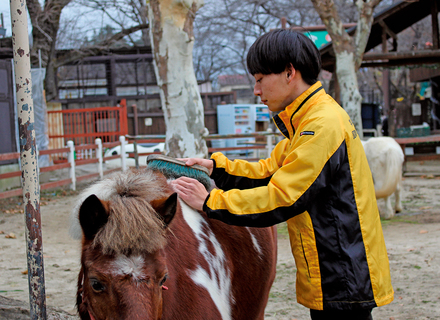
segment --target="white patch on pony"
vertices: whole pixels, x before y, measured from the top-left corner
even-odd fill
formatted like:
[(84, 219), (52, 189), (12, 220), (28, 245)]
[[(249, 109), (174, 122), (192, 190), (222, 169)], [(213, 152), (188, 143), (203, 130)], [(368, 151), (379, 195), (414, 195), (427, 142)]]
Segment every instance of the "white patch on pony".
[(110, 271), (115, 276), (125, 276), (127, 275), (132, 277), (134, 281), (138, 281), (146, 278), (143, 272), (144, 260), (142, 256), (132, 256), (128, 257), (124, 255), (118, 255), (115, 259), (111, 264)]
[(252, 242), (256, 251), (259, 253), (260, 259), (262, 259), (262, 250), (256, 238), (252, 233), (250, 228), (248, 227), (246, 227), (251, 237)]
[[(209, 267), (208, 271), (199, 266), (193, 271), (188, 272), (190, 277), (196, 284), (203, 287), (207, 290), (221, 315), (223, 320), (232, 320), (232, 313), (231, 303), (234, 299), (231, 292), (231, 284), (230, 271), (228, 270), (225, 256), (220, 244), (202, 216), (197, 212), (191, 208), (182, 201), (180, 201), (182, 209), (182, 213), (185, 220), (193, 231), (199, 243), (199, 251), (206, 261)], [(212, 245), (215, 252), (211, 253), (208, 249), (208, 240)], [(208, 230), (205, 234), (204, 230)]]

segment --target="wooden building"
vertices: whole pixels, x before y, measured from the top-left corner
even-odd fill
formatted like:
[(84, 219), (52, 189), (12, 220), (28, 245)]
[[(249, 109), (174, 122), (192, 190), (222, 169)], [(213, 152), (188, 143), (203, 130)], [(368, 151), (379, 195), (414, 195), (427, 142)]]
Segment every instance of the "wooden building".
[[(58, 100), (53, 102), (61, 104), (63, 109), (90, 108), (104, 106), (116, 106), (121, 99), (127, 99), (128, 115), (128, 128), (129, 134), (139, 135), (152, 134), (165, 134), (165, 125), (158, 87), (156, 81), (153, 64), (153, 59), (150, 47), (138, 47), (136, 48), (125, 48), (112, 50), (101, 55), (83, 58), (59, 68), (57, 81), (58, 91)], [(215, 93), (211, 92), (201, 92), (205, 113), (205, 125), (211, 133), (217, 133), (216, 105), (223, 103), (233, 103), (237, 100), (234, 92)], [(64, 54), (60, 50), (59, 55)]]
[[(438, 13), (440, 4), (440, 0), (417, 0), (413, 1), (400, 1), (375, 15), (362, 63), (361, 68), (383, 68), (382, 90), (384, 95), (383, 112), (389, 119), (390, 135), (395, 136), (397, 128), (420, 124), (429, 121), (431, 128), (439, 128), (439, 122), (433, 123), (432, 112), (440, 116), (439, 104), (438, 106), (439, 96), (438, 90), (440, 71), (440, 54)], [(390, 86), (389, 69), (400, 66), (411, 68), (411, 82), (430, 81), (433, 85), (432, 99), (424, 100), (416, 98), (412, 101), (398, 101), (390, 99)], [(421, 50), (402, 51), (398, 49), (398, 34), (428, 16), (431, 16), (431, 26), (432, 40), (430, 44)], [(335, 56), (331, 42), (320, 49), (324, 69), (331, 72), (335, 71)], [(414, 104), (421, 103), (421, 112), (414, 113), (415, 108)], [(432, 70), (430, 74), (417, 71), (419, 68)], [(352, 35), (356, 31), (356, 25), (346, 31)], [(375, 52), (371, 50), (381, 46), (381, 52)]]

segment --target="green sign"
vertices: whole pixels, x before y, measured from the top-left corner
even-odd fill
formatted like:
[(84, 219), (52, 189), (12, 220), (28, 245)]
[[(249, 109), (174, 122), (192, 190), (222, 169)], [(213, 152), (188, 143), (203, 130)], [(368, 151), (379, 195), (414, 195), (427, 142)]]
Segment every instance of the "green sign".
[(318, 49), (319, 49), (324, 45), (331, 41), (331, 39), (327, 31), (310, 31), (305, 33), (306, 37), (307, 36), (314, 42)]

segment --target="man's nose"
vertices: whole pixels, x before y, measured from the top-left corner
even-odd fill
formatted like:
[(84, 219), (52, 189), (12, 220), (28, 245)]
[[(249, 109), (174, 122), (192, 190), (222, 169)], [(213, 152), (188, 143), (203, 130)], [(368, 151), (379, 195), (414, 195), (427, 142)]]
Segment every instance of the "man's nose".
[(254, 95), (259, 96), (261, 95), (261, 90), (260, 86), (254, 85)]

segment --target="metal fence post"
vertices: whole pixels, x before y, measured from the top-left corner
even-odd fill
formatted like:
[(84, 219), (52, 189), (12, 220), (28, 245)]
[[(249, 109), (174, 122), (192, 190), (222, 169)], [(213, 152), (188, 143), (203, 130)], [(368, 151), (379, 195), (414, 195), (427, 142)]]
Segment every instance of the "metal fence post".
[(121, 163), (122, 171), (126, 171), (127, 167), (126, 165), (125, 148), (126, 141), (125, 140), (125, 136), (120, 136), (119, 138), (121, 145)]
[(70, 171), (70, 177), (72, 181), (71, 185), (71, 189), (74, 190), (76, 190), (76, 184), (75, 165), (75, 151), (74, 142), (70, 140), (66, 143), (69, 148), (70, 149), (68, 157), (68, 162), (69, 162), (71, 166)]
[(101, 179), (103, 179), (103, 158), (102, 145), (102, 141), (100, 138), (96, 138), (95, 141), (96, 146), (97, 144), (96, 152), (96, 156), (98, 160), (98, 170), (100, 178)]
[(269, 158), (273, 148), (273, 134), (270, 134), (273, 132), (271, 128), (268, 128), (267, 130), (268, 134), (266, 138), (267, 144), (266, 142), (267, 158)]
[(46, 300), (44, 274), (43, 252), (40, 207), (40, 189), (34, 115), (34, 108), (32, 96), (32, 84), (26, 4), (26, 0), (10, 0), (10, 6), (11, 16), (15, 82), (19, 132), (20, 155), (22, 176), (22, 187), (25, 218), (25, 232), (28, 275), (30, 315), (31, 320), (46, 319)]
[(136, 169), (139, 169), (139, 160), (138, 149), (138, 145), (136, 139), (133, 142), (134, 151), (135, 165)]

